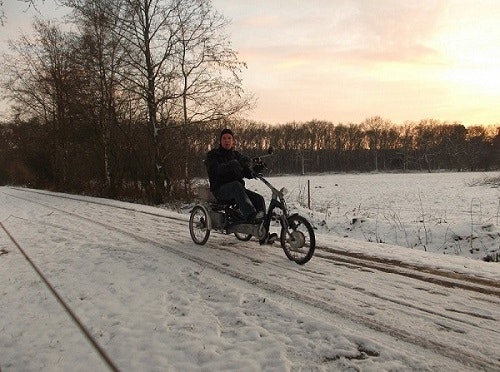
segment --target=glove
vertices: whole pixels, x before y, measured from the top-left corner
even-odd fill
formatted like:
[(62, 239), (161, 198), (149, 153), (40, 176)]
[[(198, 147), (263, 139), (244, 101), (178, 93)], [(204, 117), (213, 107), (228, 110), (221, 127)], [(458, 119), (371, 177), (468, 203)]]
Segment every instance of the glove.
[(253, 173), (256, 174), (262, 173), (265, 169), (266, 168), (266, 164), (263, 162), (259, 160), (259, 161), (254, 163), (252, 169)]
[(242, 156), (241, 159), (241, 163), (243, 166), (244, 167), (249, 167), (250, 169), (251, 165), (251, 160), (250, 158), (246, 156)]

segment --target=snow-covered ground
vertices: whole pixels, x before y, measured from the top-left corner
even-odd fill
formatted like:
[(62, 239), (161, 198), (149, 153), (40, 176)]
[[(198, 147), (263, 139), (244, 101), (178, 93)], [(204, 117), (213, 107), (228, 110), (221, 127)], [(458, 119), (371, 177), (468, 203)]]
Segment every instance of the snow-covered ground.
[[(193, 244), (188, 233), (188, 212), (177, 211), (102, 199), (51, 193), (43, 191), (0, 187), (0, 276), (1, 287), (0, 371), (104, 371), (112, 369), (127, 371), (201, 371), (224, 370), (253, 371), (455, 371), (500, 370), (500, 265), (479, 260), (479, 253), (498, 249), (498, 213), (499, 191), (486, 185), (469, 186), (481, 174), (455, 173), (435, 175), (337, 175), (306, 177), (278, 177), (270, 179), (278, 186), (290, 188), (290, 204), (312, 219), (317, 228), (317, 254), (303, 267), (287, 260), (279, 245), (261, 246), (256, 241), (242, 242), (231, 236), (212, 233), (205, 247)], [(426, 253), (421, 244), (410, 250), (393, 244), (394, 236), (406, 247), (413, 231), (420, 232), (420, 242), (427, 238)], [(311, 211), (299, 205), (308, 178), (311, 184)], [(461, 238), (445, 249), (445, 237), (452, 233)], [(248, 186), (264, 191), (255, 180)], [(473, 235), (471, 255), (467, 236)]]

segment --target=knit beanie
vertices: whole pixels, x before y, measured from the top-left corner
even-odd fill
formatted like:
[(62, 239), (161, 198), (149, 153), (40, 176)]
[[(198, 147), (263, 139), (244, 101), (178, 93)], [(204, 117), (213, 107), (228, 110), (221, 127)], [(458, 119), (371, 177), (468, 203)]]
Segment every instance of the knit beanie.
[(234, 135), (232, 131), (230, 129), (226, 128), (222, 130), (219, 138), (219, 143), (221, 139), (224, 134), (229, 134), (234, 137)]

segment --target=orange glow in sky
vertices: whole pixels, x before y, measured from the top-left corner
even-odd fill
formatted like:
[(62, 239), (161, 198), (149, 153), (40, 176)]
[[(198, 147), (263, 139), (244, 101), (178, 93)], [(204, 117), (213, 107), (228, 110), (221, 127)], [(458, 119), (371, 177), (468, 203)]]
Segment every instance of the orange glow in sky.
[(300, 0), (294, 1), (264, 0), (243, 1), (225, 0), (213, 0), (214, 5), (232, 21), (230, 30), (234, 47), (249, 65), (244, 77), (245, 86), (258, 97), (258, 106), (249, 116), (255, 120), (271, 123), (317, 119), (338, 122), (362, 122), (365, 118), (377, 115), (400, 124), (407, 120), (436, 119), (450, 122), (457, 121), (467, 125), (500, 123), (500, 1), (494, 0), (469, 1), (465, 0)]
[[(244, 89), (258, 98), (256, 107), (246, 118), (270, 124), (317, 119), (340, 123), (358, 123), (371, 116), (380, 116), (395, 123), (433, 119), (450, 122), (460, 122), (467, 125), (500, 123), (500, 0), (231, 0), (212, 0), (213, 6), (231, 21), (228, 31), (234, 48), (248, 67), (243, 73)], [(4, 27), (3, 34), (13, 38), (13, 26), (31, 22), (32, 13), (24, 13), (16, 20), (13, 15)], [(46, 6), (54, 0), (45, 0)], [(2, 44), (7, 36), (1, 36)]]

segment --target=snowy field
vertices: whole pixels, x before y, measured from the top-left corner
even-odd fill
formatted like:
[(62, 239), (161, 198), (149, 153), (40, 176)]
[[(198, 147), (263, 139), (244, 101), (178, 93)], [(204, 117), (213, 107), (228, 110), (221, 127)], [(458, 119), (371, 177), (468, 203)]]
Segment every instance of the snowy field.
[[(260, 246), (257, 241), (240, 242), (233, 236), (212, 233), (206, 245), (200, 247), (192, 242), (188, 230), (188, 212), (95, 198), (0, 186), (0, 281), (1, 297), (0, 340), (0, 371), (22, 371), (382, 371), (500, 371), (500, 264), (480, 260), (480, 255), (498, 248), (498, 190), (485, 185), (467, 186), (485, 174), (381, 175), (333, 175), (317, 177), (272, 177), (274, 184), (289, 187), (291, 204), (312, 219), (317, 227), (317, 250), (312, 260), (302, 267), (287, 260), (278, 244)], [(416, 241), (413, 232), (429, 242), (407, 249), (390, 243), (397, 236), (397, 243)], [(311, 182), (311, 211), (301, 206), (307, 179)], [(444, 249), (453, 232), (459, 238)], [(469, 254), (471, 229), (473, 253)], [(248, 186), (260, 187), (254, 180)]]
[[(310, 217), (319, 232), (372, 242), (385, 243), (424, 251), (482, 259), (500, 254), (500, 172), (477, 173), (464, 172), (444, 173), (416, 173), (400, 174), (386, 173), (364, 174), (336, 174), (312, 176), (289, 176), (268, 178), (275, 186), (286, 187), (289, 191), (289, 206)], [(248, 187), (261, 193), (268, 198), (269, 190), (260, 181), (252, 180), (247, 182)], [(484, 182), (496, 178), (496, 186)]]

